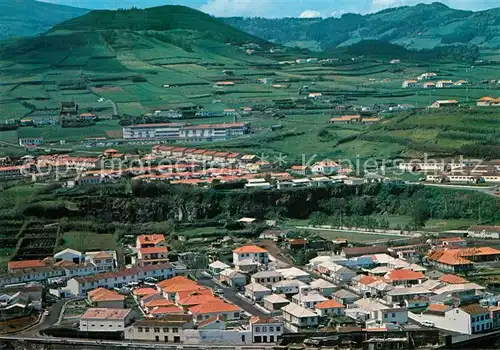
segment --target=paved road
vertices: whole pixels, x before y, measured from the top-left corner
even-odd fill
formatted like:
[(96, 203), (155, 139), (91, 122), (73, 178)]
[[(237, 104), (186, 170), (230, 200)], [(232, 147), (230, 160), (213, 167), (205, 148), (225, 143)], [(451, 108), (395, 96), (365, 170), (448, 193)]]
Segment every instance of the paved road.
[(40, 337), (39, 331), (44, 329), (49, 328), (58, 322), (59, 316), (66, 301), (64, 300), (59, 300), (50, 307), (50, 316), (42, 316), (40, 322), (25, 330), (21, 332), (24, 336)]
[(222, 289), (224, 293), (223, 294), (223, 298), (235, 305), (236, 305), (248, 313), (254, 316), (264, 317), (269, 316), (264, 313), (258, 309), (250, 302), (237, 296), (237, 292), (234, 289), (226, 287), (222, 287), (216, 283), (212, 279), (206, 278), (197, 280), (197, 282), (207, 287), (214, 289)]

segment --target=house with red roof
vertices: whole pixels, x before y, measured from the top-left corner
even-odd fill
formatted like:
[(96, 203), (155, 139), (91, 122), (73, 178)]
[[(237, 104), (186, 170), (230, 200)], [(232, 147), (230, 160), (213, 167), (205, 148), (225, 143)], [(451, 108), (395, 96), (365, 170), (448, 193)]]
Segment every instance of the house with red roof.
[(122, 295), (112, 290), (109, 290), (105, 288), (100, 287), (88, 292), (87, 296), (90, 303), (94, 306), (98, 308), (112, 308), (119, 309), (125, 307), (125, 296)]
[(162, 306), (158, 306), (150, 309), (149, 312), (149, 316), (153, 318), (160, 318), (165, 317), (169, 315), (178, 315), (185, 314), (184, 310), (180, 307), (176, 305), (172, 304), (174, 305)]
[(332, 300), (327, 300), (316, 304), (315, 309), (316, 313), (320, 316), (323, 316), (336, 315), (336, 316), (345, 314), (345, 306), (342, 304), (336, 301)]
[(139, 235), (136, 240), (136, 248), (138, 252), (138, 256), (137, 263), (140, 266), (145, 266), (158, 264), (162, 264), (168, 262), (168, 247), (163, 234), (154, 234), (150, 235)]
[(12, 261), (8, 262), (8, 270), (9, 272), (13, 272), (16, 270), (28, 269), (33, 268), (46, 267), (47, 265), (46, 263), (41, 260), (22, 260), (20, 261)]
[(443, 249), (433, 250), (427, 255), (427, 259), (430, 265), (440, 270), (455, 273), (472, 270), (475, 262), (485, 262), (500, 261), (500, 250), (490, 247), (472, 247), (470, 248), (463, 248)]
[(208, 319), (212, 317), (218, 316), (222, 317), (225, 321), (232, 320), (239, 320), (242, 310), (238, 307), (234, 305), (221, 300), (220, 302), (210, 302), (203, 304), (197, 305), (188, 309), (188, 312), (193, 315), (195, 322), (200, 322)]
[(419, 271), (415, 271), (407, 269), (399, 269), (390, 271), (384, 276), (384, 280), (388, 283), (392, 284), (394, 286), (406, 286), (419, 284), (423, 282), (426, 278), (423, 273)]
[(233, 250), (233, 263), (237, 267), (243, 263), (247, 262), (251, 262), (259, 264), (267, 265), (269, 262), (269, 255), (267, 250), (258, 246), (254, 245), (246, 245)]

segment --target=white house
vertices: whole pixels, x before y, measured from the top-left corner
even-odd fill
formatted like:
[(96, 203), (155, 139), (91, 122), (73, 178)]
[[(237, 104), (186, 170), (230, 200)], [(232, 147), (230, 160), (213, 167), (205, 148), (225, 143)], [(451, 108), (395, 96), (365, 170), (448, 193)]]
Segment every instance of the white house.
[(311, 168), (311, 171), (316, 174), (332, 175), (339, 171), (341, 168), (339, 164), (333, 161), (325, 160), (324, 161), (320, 161), (315, 163)]
[(217, 260), (208, 265), (209, 269), (213, 276), (217, 276), (224, 270), (230, 268), (230, 266), (218, 260)]
[(135, 314), (132, 309), (121, 309), (99, 308), (89, 308), (81, 317), (79, 321), (79, 329), (83, 332), (121, 332), (134, 320)]
[(168, 315), (161, 318), (147, 318), (136, 322), (125, 330), (124, 337), (127, 340), (156, 342), (173, 343), (181, 343), (184, 338), (183, 334), (186, 329), (193, 329), (192, 315)]
[(293, 296), (292, 299), (293, 303), (297, 304), (303, 307), (311, 309), (314, 309), (316, 305), (324, 301), (329, 300), (326, 298), (317, 291), (303, 291)]
[(413, 88), (417, 87), (417, 80), (409, 79), (411, 80), (404, 80), (402, 84), (402, 88)]
[(447, 305), (437, 304), (431, 304), (425, 312), (412, 318), (420, 323), (424, 322), (435, 325), (434, 327), (455, 332), (466, 334), (473, 334), (491, 330), (492, 326), (492, 322), (489, 310), (477, 304), (471, 304), (462, 306), (455, 308)]
[(270, 311), (275, 311), (279, 310), (290, 303), (290, 301), (283, 296), (276, 294), (269, 294), (271, 295), (267, 295), (263, 298), (264, 308), (265, 308)]
[(267, 287), (271, 287), (274, 283), (281, 281), (284, 279), (283, 275), (279, 272), (275, 270), (270, 270), (268, 271), (260, 271), (256, 273), (251, 276), (251, 281), (254, 283), (258, 283)]
[(215, 316), (197, 323), (197, 329), (189, 329), (184, 331), (183, 344), (198, 344), (202, 345), (209, 344), (219, 344), (244, 345), (248, 345), (252, 343), (252, 332), (250, 328), (239, 327), (235, 328), (229, 328), (226, 323), (223, 317), (219, 316)]
[(282, 308), (285, 325), (288, 329), (296, 333), (304, 329), (317, 327), (319, 323), (319, 316), (314, 312), (309, 309), (303, 307), (294, 303), (290, 303), (290, 304)]
[(310, 286), (312, 290), (316, 290), (320, 292), (323, 296), (328, 297), (336, 290), (337, 286), (323, 279), (316, 279), (309, 283), (309, 287)]
[(95, 275), (82, 277), (76, 277), (68, 280), (67, 285), (64, 289), (65, 294), (69, 296), (85, 296), (89, 291), (98, 287), (102, 287), (110, 289), (123, 287), (125, 285), (132, 282), (136, 282), (151, 277), (160, 279), (171, 278), (175, 276), (175, 270), (171, 264), (165, 264), (161, 265), (155, 265), (125, 269), (119, 271), (103, 273)]
[(246, 276), (240, 272), (233, 269), (226, 269), (219, 273), (219, 281), (232, 287), (241, 288), (245, 286), (247, 282), (246, 280)]
[(72, 263), (79, 264), (84, 261), (84, 255), (80, 252), (76, 250), (69, 248), (67, 248), (55, 254), (54, 253), (53, 259), (54, 257), (54, 262), (65, 261), (74, 262)]
[(256, 344), (263, 343), (276, 343), (283, 333), (284, 323), (274, 318), (268, 317), (258, 317), (256, 316), (251, 318), (250, 323), (252, 330), (252, 343)]
[(267, 265), (269, 262), (269, 256), (268, 251), (262, 248), (255, 245), (246, 245), (248, 246), (243, 246), (233, 250), (233, 263), (237, 268), (241, 262), (249, 260), (255, 262), (259, 264)]
[(293, 295), (299, 293), (301, 287), (307, 286), (307, 284), (301, 281), (297, 280), (283, 280), (272, 285), (272, 291), (277, 294)]
[(264, 296), (272, 294), (272, 290), (258, 283), (253, 282), (245, 286), (245, 296), (249, 297), (254, 302), (262, 300)]
[(85, 259), (97, 267), (98, 272), (110, 271), (114, 270), (116, 265), (116, 251), (98, 251), (94, 252), (85, 252)]
[(220, 302), (212, 302), (204, 304), (197, 305), (192, 307), (188, 309), (189, 313), (193, 315), (194, 321), (199, 322), (209, 319), (216, 316), (221, 316), (225, 320), (239, 320), (242, 310), (238, 307), (232, 304), (225, 302), (221, 300)]
[(326, 300), (322, 302), (317, 304), (316, 303), (315, 309), (316, 313), (320, 316), (340, 316), (345, 314), (345, 306), (342, 304), (333, 300)]
[(307, 283), (312, 279), (310, 273), (307, 272), (295, 267), (289, 267), (291, 268), (277, 269), (276, 271), (281, 274), (284, 278), (285, 279), (294, 279), (302, 282)]
[(94, 307), (99, 308), (124, 309), (125, 305), (125, 296), (122, 295), (114, 291), (103, 288), (98, 288), (93, 290), (88, 293), (88, 300)]

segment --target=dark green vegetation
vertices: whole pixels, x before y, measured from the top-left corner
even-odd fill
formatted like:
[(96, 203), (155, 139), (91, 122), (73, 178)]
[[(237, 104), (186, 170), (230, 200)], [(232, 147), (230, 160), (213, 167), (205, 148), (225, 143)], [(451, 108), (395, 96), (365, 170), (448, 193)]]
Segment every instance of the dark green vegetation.
[(305, 47), (315, 49), (330, 50), (339, 46), (346, 46), (362, 40), (379, 40), (388, 41), (411, 49), (426, 49), (453, 44), (472, 44), (487, 48), (500, 47), (500, 8), (479, 12), (464, 11), (452, 9), (440, 3), (434, 3), (388, 9), (372, 14), (364, 15), (352, 14), (345, 14), (341, 18), (307, 19), (286, 18), (282, 19), (248, 18), (225, 18), (227, 23), (264, 39), (287, 45)]
[(88, 12), (86, 9), (77, 8), (30, 0), (0, 0), (0, 14), (1, 18), (0, 25), (0, 40), (4, 40), (13, 37), (31, 36), (45, 32), (57, 24), (68, 19), (80, 16)]

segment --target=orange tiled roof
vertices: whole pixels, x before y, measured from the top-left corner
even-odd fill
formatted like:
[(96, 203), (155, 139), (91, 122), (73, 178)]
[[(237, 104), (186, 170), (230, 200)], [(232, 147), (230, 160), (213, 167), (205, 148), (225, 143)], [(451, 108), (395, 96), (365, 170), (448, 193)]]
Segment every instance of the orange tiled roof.
[(244, 246), (234, 249), (233, 252), (234, 253), (240, 254), (245, 253), (267, 253), (267, 250), (264, 249), (255, 245), (246, 245), (248, 246)]
[(170, 306), (165, 306), (157, 307), (150, 311), (150, 314), (154, 315), (165, 314), (184, 314), (184, 310), (181, 308), (175, 305), (168, 305)]
[(442, 304), (429, 304), (426, 310), (428, 311), (439, 312), (444, 312), (450, 309), (450, 306)]
[(168, 248), (166, 247), (150, 247), (148, 248), (140, 248), (139, 251), (142, 254), (147, 254), (164, 253), (168, 253)]
[(39, 260), (25, 260), (21, 261), (12, 261), (8, 262), (8, 270), (19, 269), (33, 268), (40, 267), (45, 267), (46, 265), (43, 261)]
[(189, 284), (196, 285), (198, 284), (194, 281), (186, 277), (182, 276), (176, 276), (172, 278), (164, 280), (158, 283), (157, 286), (161, 288), (170, 286), (171, 285), (183, 283), (184, 284)]
[(198, 323), (197, 326), (198, 328), (202, 328), (212, 323), (213, 322), (220, 321), (224, 321), (223, 317), (221, 315), (218, 315), (211, 317)]
[(207, 294), (196, 294), (196, 292), (190, 294), (192, 294), (192, 295), (185, 298), (179, 300), (178, 304), (182, 306), (192, 306), (213, 302), (217, 302), (222, 301), (221, 299), (215, 296)]
[(232, 304), (223, 301), (219, 302), (211, 302), (204, 304), (197, 305), (188, 309), (193, 314), (209, 314), (213, 313), (232, 312), (236, 312), (240, 311), (240, 308)]
[(212, 290), (207, 288), (208, 289), (193, 291), (182, 291), (177, 293), (176, 298), (177, 300), (181, 300), (193, 295), (204, 295), (208, 296), (213, 295), (213, 294)]
[(459, 276), (451, 274), (445, 274), (439, 278), (439, 281), (442, 282), (450, 284), (461, 284), (466, 283), (469, 281)]
[(163, 298), (164, 299), (155, 299), (151, 301), (144, 304), (144, 306), (148, 308), (163, 307), (167, 307), (175, 304), (173, 302)]
[(157, 290), (153, 288), (138, 288), (133, 291), (133, 294), (137, 296), (145, 296), (155, 294), (157, 294)]
[(428, 254), (428, 259), (432, 260), (448, 265), (458, 265), (469, 264), (473, 263), (466, 257), (480, 256), (485, 255), (500, 255), (500, 250), (490, 247), (475, 247), (471, 248), (466, 248), (454, 249), (442, 250), (434, 251)]
[(345, 306), (344, 305), (333, 300), (327, 300), (317, 304), (315, 307), (319, 309), (323, 309), (338, 308), (345, 308)]
[(93, 302), (112, 301), (121, 301), (125, 300), (125, 296), (121, 295), (114, 291), (103, 288), (98, 288), (89, 292), (88, 295), (89, 299)]
[(265, 317), (253, 316), (251, 319), (250, 323), (253, 324), (262, 324), (275, 323), (279, 323), (280, 321), (275, 318), (271, 317)]
[(372, 276), (362, 276), (359, 281), (359, 283), (367, 285), (372, 283), (378, 280), (378, 279)]
[(400, 269), (402, 270), (393, 270), (387, 273), (386, 275), (386, 279), (393, 281), (406, 280), (416, 280), (425, 278), (424, 274), (421, 272), (410, 270)]
[(154, 234), (150, 235), (142, 235), (138, 236), (138, 237), (140, 244), (156, 244), (160, 242), (165, 240), (165, 236), (162, 234)]

